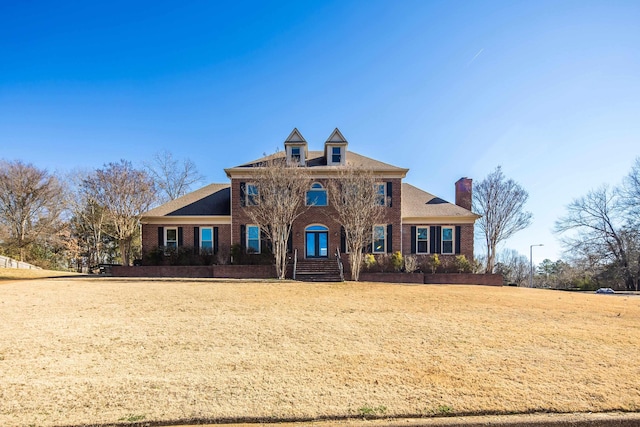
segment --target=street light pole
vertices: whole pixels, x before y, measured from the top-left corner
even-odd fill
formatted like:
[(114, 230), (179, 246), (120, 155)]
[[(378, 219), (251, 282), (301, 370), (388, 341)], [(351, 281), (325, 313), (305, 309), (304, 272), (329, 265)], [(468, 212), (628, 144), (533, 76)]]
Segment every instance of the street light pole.
[(534, 245), (530, 245), (530, 270), (529, 287), (532, 288), (533, 286), (533, 271), (532, 252), (532, 248), (535, 246), (545, 246), (542, 244), (532, 244)]

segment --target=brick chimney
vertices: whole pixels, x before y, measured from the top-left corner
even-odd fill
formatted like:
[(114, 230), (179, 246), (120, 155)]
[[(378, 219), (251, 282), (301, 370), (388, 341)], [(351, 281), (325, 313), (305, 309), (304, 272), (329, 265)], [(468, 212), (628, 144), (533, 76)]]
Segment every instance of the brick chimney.
[(464, 177), (455, 182), (455, 201), (456, 205), (457, 205), (471, 211), (472, 205), (472, 179)]

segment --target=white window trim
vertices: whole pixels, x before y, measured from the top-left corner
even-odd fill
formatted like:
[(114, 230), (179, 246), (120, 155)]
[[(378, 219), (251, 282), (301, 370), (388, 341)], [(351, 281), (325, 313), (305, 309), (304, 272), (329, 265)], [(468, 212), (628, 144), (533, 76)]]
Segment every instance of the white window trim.
[[(252, 182), (248, 182), (246, 183), (245, 192), (245, 206), (255, 206), (259, 204), (259, 200), (260, 194), (259, 188), (257, 184)], [(253, 202), (250, 201), (250, 195), (249, 188), (251, 187), (255, 187), (256, 191), (256, 193)]]
[[(376, 189), (376, 194), (377, 194), (382, 197), (381, 203), (378, 204), (381, 206), (386, 206), (388, 205), (387, 200), (387, 187), (386, 182), (377, 182), (375, 183)], [(378, 192), (380, 185), (383, 189), (382, 195), (381, 196)]]
[[(387, 225), (381, 224), (377, 224), (373, 226), (372, 235), (372, 242), (371, 249), (373, 254), (383, 254), (387, 252)], [(382, 227), (383, 231), (383, 250), (381, 251), (376, 251), (375, 248), (376, 235), (375, 231), (376, 227)]]
[[(416, 226), (416, 233), (415, 240), (416, 244), (415, 251), (416, 254), (429, 254), (430, 252), (430, 238), (431, 240), (430, 231), (430, 226)], [(419, 237), (418, 239), (419, 233), (418, 229), (424, 229), (426, 228), (427, 230), (427, 237), (426, 241), (427, 243), (426, 252), (420, 252), (419, 249)]]
[[(453, 226), (441, 226), (440, 245), (440, 253), (444, 255), (450, 255), (455, 254), (456, 249), (455, 246), (455, 242), (456, 238), (455, 233), (455, 227)], [(444, 243), (445, 241), (443, 237), (444, 235), (444, 230), (448, 228), (452, 230), (451, 248), (451, 252), (444, 252)]]
[[(338, 165), (344, 165), (346, 162), (346, 152), (345, 147), (338, 145), (328, 145), (327, 156), (327, 165), (331, 166)], [(333, 159), (333, 149), (335, 148), (339, 149), (340, 155), (340, 161), (338, 162), (334, 162)]]
[(245, 239), (245, 249), (247, 252), (250, 248), (249, 241), (250, 240), (249, 235), (249, 228), (254, 227), (258, 228), (258, 250), (255, 252), (251, 252), (255, 254), (260, 254), (261, 252), (261, 233), (259, 225), (253, 224), (247, 224), (245, 234), (246, 234)]
[[(305, 206), (311, 206), (324, 207), (328, 206), (329, 202), (327, 188), (319, 182), (312, 182), (311, 186), (305, 195)], [(326, 204), (322, 205), (313, 204), (311, 205), (307, 203), (308, 199), (308, 196), (307, 198), (309, 192), (319, 192), (323, 190), (325, 194)], [(319, 184), (322, 188), (318, 189), (314, 189), (312, 185)]]
[(214, 232), (213, 227), (201, 227), (200, 230), (199, 235), (200, 233), (199, 240), (199, 245), (200, 249), (208, 249), (210, 248), (204, 248), (203, 245), (204, 240), (203, 237), (203, 231), (206, 230), (210, 230), (211, 232), (211, 246), (210, 250), (213, 252), (214, 248)]
[[(287, 159), (290, 164), (294, 164), (305, 165), (306, 160), (305, 157), (305, 153), (304, 146), (288, 146), (287, 149)], [(295, 161), (293, 157), (293, 149), (295, 148), (299, 149), (300, 152), (298, 161)]]
[(175, 246), (177, 249), (179, 241), (178, 236), (178, 227), (165, 227), (164, 230), (164, 246), (167, 247), (168, 247), (167, 242), (168, 244), (168, 231), (170, 230), (174, 230), (176, 238), (175, 239)]

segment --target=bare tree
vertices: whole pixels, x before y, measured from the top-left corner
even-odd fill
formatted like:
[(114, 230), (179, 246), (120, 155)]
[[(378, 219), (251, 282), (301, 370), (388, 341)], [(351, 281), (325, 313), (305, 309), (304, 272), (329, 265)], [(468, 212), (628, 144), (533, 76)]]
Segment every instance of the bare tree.
[(123, 264), (131, 265), (134, 239), (139, 232), (139, 220), (141, 215), (150, 208), (156, 199), (156, 192), (153, 180), (149, 176), (146, 171), (135, 169), (130, 162), (122, 160), (118, 163), (109, 163), (102, 169), (98, 169), (83, 181), (84, 190), (88, 196), (89, 207), (98, 209), (101, 207), (105, 209), (106, 218), (112, 227), (112, 237), (117, 240)]
[(508, 239), (516, 233), (530, 225), (532, 214), (523, 209), (528, 198), (528, 193), (517, 183), (511, 179), (506, 179), (499, 165), (494, 171), (476, 185), (473, 192), (473, 211), (482, 216), (477, 221), (477, 229), (483, 235), (486, 245), (487, 256), (486, 261), (486, 273), (493, 273), (496, 256), (496, 249), (498, 244)]
[(523, 255), (512, 249), (505, 249), (499, 253), (497, 257), (496, 272), (503, 275), (504, 281), (507, 283), (515, 283), (519, 286), (526, 282), (529, 274), (529, 261), (526, 256)]
[(349, 253), (349, 257), (352, 279), (358, 282), (363, 259), (363, 252), (368, 245), (372, 243), (374, 225), (380, 223), (384, 213), (383, 207), (380, 202), (380, 194), (376, 185), (377, 181), (373, 174), (369, 171), (350, 166), (345, 166), (340, 169), (337, 177), (328, 182), (328, 192), (331, 204), (336, 209), (337, 217), (344, 227), (346, 248)]
[(635, 161), (629, 174), (625, 178), (621, 190), (622, 200), (622, 204), (625, 209), (625, 215), (636, 228), (640, 228), (640, 156)]
[(621, 199), (618, 190), (603, 186), (571, 202), (567, 208), (567, 214), (556, 222), (555, 231), (561, 233), (574, 232), (566, 235), (562, 238), (563, 245), (576, 256), (593, 260), (603, 269), (608, 266), (613, 266), (620, 274), (626, 285), (627, 289), (634, 289), (640, 275), (637, 259), (640, 255), (638, 249), (639, 237), (637, 229), (625, 221), (625, 205)]
[(259, 165), (255, 176), (258, 190), (257, 204), (245, 207), (247, 214), (255, 224), (259, 225), (261, 232), (271, 241), (277, 275), (280, 280), (285, 278), (287, 263), (287, 244), (291, 231), (293, 223), (307, 208), (305, 205), (306, 195), (311, 183), (311, 179), (308, 170), (295, 164), (288, 164), (284, 158), (276, 155), (269, 160)]
[(154, 155), (152, 161), (144, 164), (146, 170), (154, 181), (163, 201), (173, 200), (189, 192), (192, 185), (202, 181), (204, 178), (198, 171), (194, 162), (189, 159), (180, 160), (173, 157), (171, 153), (167, 151), (162, 151)]
[(67, 180), (71, 188), (69, 200), (69, 208), (71, 212), (70, 226), (78, 247), (78, 252), (85, 260), (89, 267), (94, 266), (102, 262), (112, 261), (107, 259), (105, 247), (113, 238), (109, 235), (115, 233), (104, 233), (109, 226), (107, 218), (107, 212), (104, 206), (98, 204), (90, 187), (84, 182), (91, 176), (91, 172), (75, 171), (68, 176)]
[(37, 242), (51, 241), (61, 234), (63, 228), (61, 217), (63, 209), (64, 189), (56, 177), (41, 169), (21, 161), (0, 161), (0, 221), (4, 226), (6, 234), (4, 243), (10, 254), (19, 256), (21, 261), (25, 261), (29, 248)]

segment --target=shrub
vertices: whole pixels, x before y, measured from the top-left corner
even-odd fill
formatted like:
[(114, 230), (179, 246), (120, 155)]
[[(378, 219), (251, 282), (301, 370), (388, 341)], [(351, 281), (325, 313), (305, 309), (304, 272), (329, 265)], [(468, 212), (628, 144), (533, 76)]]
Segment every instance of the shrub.
[(272, 254), (267, 247), (263, 247), (263, 252), (259, 253), (255, 253), (249, 252), (245, 253), (243, 249), (239, 244), (236, 244), (231, 247), (231, 263), (238, 265), (267, 265), (274, 264), (274, 258)]
[(470, 262), (468, 260), (465, 255), (457, 255), (454, 260), (454, 265), (457, 270), (459, 273), (470, 272), (472, 271), (472, 266)]
[(390, 259), (390, 263), (394, 271), (401, 271), (404, 263), (403, 260), (403, 256), (401, 252), (397, 251), (392, 254)]
[(412, 273), (417, 270), (419, 266), (417, 257), (414, 255), (408, 255), (404, 257), (404, 268), (407, 273)]
[(433, 254), (428, 258), (427, 263), (428, 268), (431, 270), (432, 274), (435, 274), (438, 269), (441, 265), (442, 263), (438, 254)]
[(365, 270), (370, 271), (372, 271), (377, 265), (377, 261), (374, 255), (372, 254), (366, 254), (363, 259), (364, 266)]

